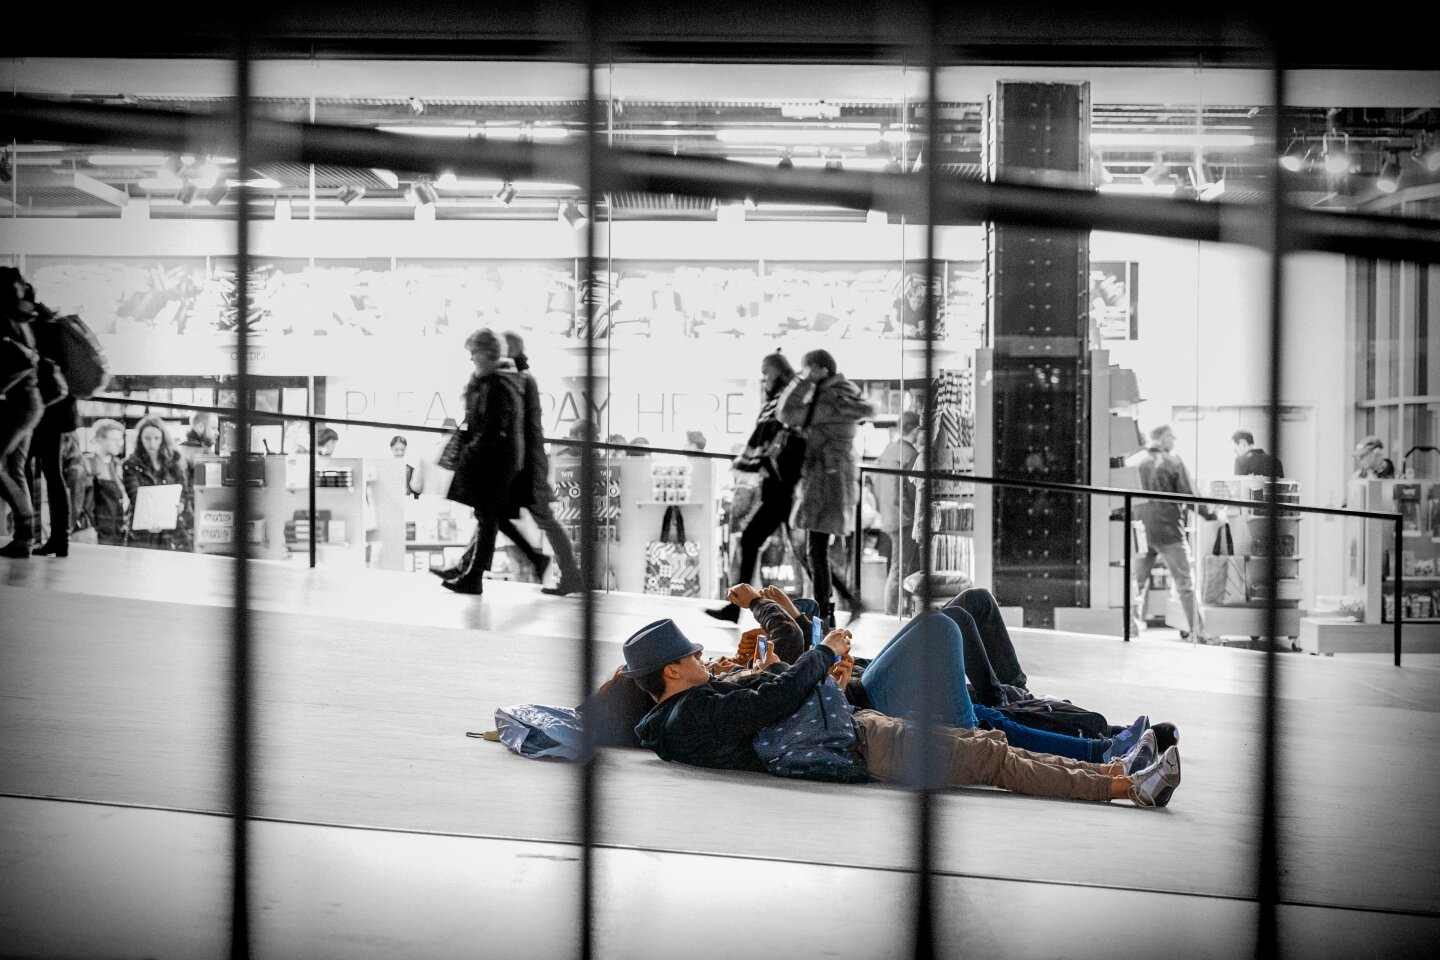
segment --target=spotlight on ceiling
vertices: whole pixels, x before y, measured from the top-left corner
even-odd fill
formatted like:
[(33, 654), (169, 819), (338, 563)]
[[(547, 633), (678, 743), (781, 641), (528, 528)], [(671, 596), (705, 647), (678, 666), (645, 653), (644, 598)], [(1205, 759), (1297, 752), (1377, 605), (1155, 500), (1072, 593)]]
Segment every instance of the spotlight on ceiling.
[(575, 199), (568, 199), (560, 205), (556, 218), (577, 230), (584, 226), (586, 218)]
[(777, 169), (784, 171), (793, 170), (794, 168), (794, 163), (789, 154), (785, 154), (777, 164)]
[(421, 206), (433, 205), (438, 198), (437, 190), (429, 180), (416, 180), (407, 192), (407, 196), (414, 205)]
[(828, 171), (843, 171), (843, 162), (839, 154), (831, 152), (826, 158), (824, 169)]
[(230, 190), (227, 184), (222, 180), (212, 185), (204, 195), (211, 205), (218, 206), (229, 196)]
[(1334, 138), (1327, 135), (1322, 141), (1321, 154), (1321, 162), (1326, 172), (1333, 176), (1339, 176), (1350, 172), (1351, 159), (1348, 150), (1348, 135)]
[(364, 197), (366, 193), (365, 188), (360, 186), (347, 184), (341, 188), (337, 194), (337, 198), (343, 204), (347, 206)]
[(494, 195), (495, 200), (504, 205), (509, 206), (516, 197), (517, 191), (513, 181), (506, 180), (501, 187)]
[(1380, 191), (1387, 194), (1396, 192), (1399, 185), (1400, 167), (1398, 150), (1388, 149), (1384, 151), (1384, 156), (1375, 185)]
[(1413, 159), (1431, 173), (1440, 172), (1440, 146), (1435, 142), (1436, 138), (1435, 134), (1427, 132), (1416, 133), (1416, 141), (1412, 153)]
[(1279, 163), (1282, 168), (1291, 172), (1299, 172), (1304, 164), (1306, 154), (1303, 143), (1297, 139), (1292, 139), (1284, 154), (1279, 158)]
[(168, 154), (160, 169), (173, 176), (178, 176), (185, 165), (182, 158), (177, 154)]
[(188, 205), (193, 204), (199, 195), (199, 188), (192, 179), (185, 179), (177, 194), (177, 199), (181, 204)]
[(1163, 154), (1156, 152), (1153, 164), (1140, 175), (1141, 181), (1148, 186), (1155, 186), (1167, 180), (1169, 176), (1168, 168), (1163, 159)]

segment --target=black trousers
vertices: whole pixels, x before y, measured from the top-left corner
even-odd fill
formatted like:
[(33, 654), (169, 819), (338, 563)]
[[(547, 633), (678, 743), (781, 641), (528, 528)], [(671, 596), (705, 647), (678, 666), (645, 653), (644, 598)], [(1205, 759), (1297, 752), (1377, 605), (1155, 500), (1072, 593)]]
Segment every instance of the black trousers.
[[(45, 486), (49, 508), (49, 539), (53, 542), (67, 542), (70, 528), (71, 507), (69, 489), (64, 473), (61, 452), (63, 431), (52, 430), (42, 425), (37, 427), (32, 434), (28, 456), (38, 467)], [(32, 487), (32, 505), (38, 509), (38, 483)], [(39, 524), (35, 523), (35, 534), (40, 534)]]

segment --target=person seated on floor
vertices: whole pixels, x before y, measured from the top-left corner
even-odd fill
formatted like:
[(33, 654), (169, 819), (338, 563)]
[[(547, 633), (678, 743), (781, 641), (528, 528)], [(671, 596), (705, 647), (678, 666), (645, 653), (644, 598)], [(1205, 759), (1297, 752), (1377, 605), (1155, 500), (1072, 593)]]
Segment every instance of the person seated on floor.
[[(782, 671), (757, 673), (737, 680), (714, 679), (701, 658), (703, 647), (688, 640), (673, 620), (661, 619), (643, 627), (624, 642), (625, 674), (656, 702), (636, 728), (642, 743), (663, 759), (702, 767), (770, 772), (756, 751), (757, 735), (794, 715), (851, 651), (849, 630), (833, 630)], [(944, 764), (939, 777), (945, 787), (988, 785), (1030, 795), (1098, 801), (1127, 798), (1139, 806), (1164, 806), (1181, 780), (1178, 748), (1172, 747), (1157, 758), (1138, 748), (1129, 760), (1095, 763), (1033, 752), (1009, 745), (1003, 732), (965, 729), (941, 723), (936, 729)], [(867, 672), (877, 671), (897, 716), (847, 706), (859, 735), (850, 734), (848, 749), (869, 779), (892, 781), (902, 778), (912, 760), (920, 688), (903, 686), (906, 672), (876, 659)], [(943, 651), (961, 647), (954, 621), (930, 612), (922, 615), (909, 645), (918, 646), (920, 656), (937, 655), (911, 674), (946, 689), (964, 686), (963, 664)], [(753, 613), (778, 647), (781, 636), (798, 633), (798, 626), (781, 607), (746, 583), (732, 587), (728, 599)]]

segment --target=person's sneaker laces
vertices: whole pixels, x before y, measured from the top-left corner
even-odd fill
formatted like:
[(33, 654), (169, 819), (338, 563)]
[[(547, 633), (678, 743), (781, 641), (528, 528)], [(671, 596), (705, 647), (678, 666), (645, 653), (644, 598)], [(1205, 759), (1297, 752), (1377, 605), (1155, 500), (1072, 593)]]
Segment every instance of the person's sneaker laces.
[(1119, 758), (1123, 765), (1127, 775), (1133, 775), (1153, 764), (1160, 754), (1154, 732), (1146, 729), (1133, 749)]
[[(1180, 783), (1181, 772), (1178, 748), (1170, 747), (1156, 762), (1132, 776), (1134, 783), (1129, 792), (1130, 799), (1136, 806), (1151, 807), (1159, 807), (1168, 804), (1170, 796)], [(1159, 802), (1163, 795), (1164, 803)]]

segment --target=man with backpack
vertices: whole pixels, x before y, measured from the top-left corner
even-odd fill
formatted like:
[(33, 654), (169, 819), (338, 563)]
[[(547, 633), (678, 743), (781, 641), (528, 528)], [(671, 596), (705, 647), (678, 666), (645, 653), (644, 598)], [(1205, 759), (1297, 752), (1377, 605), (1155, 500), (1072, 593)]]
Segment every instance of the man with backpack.
[(12, 267), (0, 267), (0, 496), (9, 507), (13, 520), (13, 540), (0, 550), (0, 557), (28, 560), (32, 549), (34, 517), (26, 470), (32, 433), (44, 412), (38, 381), (39, 359), (31, 326), (36, 306), (29, 298), (28, 287), (19, 271)]

